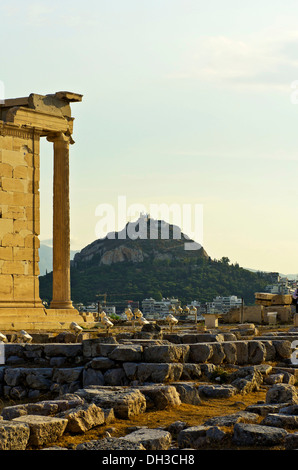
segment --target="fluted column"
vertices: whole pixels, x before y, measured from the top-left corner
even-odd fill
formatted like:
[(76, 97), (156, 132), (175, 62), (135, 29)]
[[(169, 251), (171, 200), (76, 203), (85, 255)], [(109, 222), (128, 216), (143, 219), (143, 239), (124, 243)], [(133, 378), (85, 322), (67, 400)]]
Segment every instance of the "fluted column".
[(52, 134), (47, 136), (47, 140), (54, 143), (54, 166), (53, 189), (53, 293), (50, 308), (61, 309), (73, 309), (71, 298), (70, 277), (70, 214), (69, 191), (69, 146), (71, 137), (67, 136), (63, 133)]

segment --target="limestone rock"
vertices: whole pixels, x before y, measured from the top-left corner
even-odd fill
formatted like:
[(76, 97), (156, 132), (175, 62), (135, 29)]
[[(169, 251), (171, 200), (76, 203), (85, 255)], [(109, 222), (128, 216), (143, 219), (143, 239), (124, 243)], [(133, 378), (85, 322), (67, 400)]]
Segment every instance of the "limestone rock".
[(67, 425), (67, 419), (63, 419), (54, 417), (35, 415), (26, 415), (18, 418), (14, 418), (12, 422), (20, 423), (24, 423), (28, 425), (30, 429), (30, 437), (28, 443), (35, 446), (39, 446), (47, 444), (54, 442), (63, 435)]
[(214, 343), (212, 346), (212, 354), (210, 358), (210, 362), (217, 365), (220, 364), (222, 364), (226, 356), (225, 355), (224, 348), (222, 344), (223, 343)]
[(273, 385), (279, 383), (283, 383), (284, 374), (282, 373), (278, 373), (276, 374), (272, 374), (267, 377), (264, 379), (264, 383), (268, 384), (269, 385)]
[[(285, 410), (283, 408), (285, 404), (268, 404), (258, 403), (256, 404), (248, 405), (245, 411), (249, 411), (250, 412), (255, 413), (261, 416), (266, 416), (270, 413), (278, 413), (281, 409)], [(285, 413), (285, 411), (282, 412)]]
[(288, 433), (288, 434), (285, 438), (285, 448), (286, 450), (290, 450), (294, 449), (294, 450), (298, 449), (298, 432), (293, 432), (295, 433)]
[(262, 421), (261, 424), (264, 425), (292, 429), (298, 429), (298, 416), (296, 415), (284, 414), (279, 413), (275, 413), (271, 414), (270, 412)]
[(170, 363), (185, 362), (188, 360), (189, 350), (190, 349), (189, 345), (162, 345), (158, 346), (149, 346), (145, 349), (143, 354), (144, 362), (163, 363)]
[(100, 264), (106, 265), (110, 265), (116, 263), (127, 261), (130, 261), (134, 263), (138, 263), (144, 261), (144, 252), (140, 249), (135, 249), (128, 247), (124, 245), (120, 245), (114, 249), (105, 252), (101, 257)]
[(122, 368), (115, 368), (113, 369), (107, 370), (104, 374), (104, 383), (107, 385), (112, 386), (125, 385), (127, 380), (127, 378), (125, 372)]
[(260, 364), (265, 361), (266, 355), (266, 349), (262, 342), (260, 341), (253, 340), (248, 342), (248, 355), (250, 364)]
[(290, 358), (292, 353), (291, 342), (287, 340), (272, 340), (272, 343), (275, 348), (277, 357), (283, 360), (285, 359), (289, 359)]
[(167, 431), (159, 429), (148, 429), (142, 428), (131, 433), (122, 438), (123, 440), (134, 443), (139, 443), (143, 445), (146, 450), (166, 450), (170, 447), (172, 439), (171, 434)]
[(93, 403), (74, 408), (63, 412), (58, 415), (59, 418), (63, 418), (68, 420), (66, 431), (77, 433), (83, 433), (94, 427), (102, 424), (105, 422), (105, 418), (104, 411), (99, 407)]
[(225, 341), (222, 345), (226, 360), (227, 363), (232, 364), (236, 364), (237, 362), (237, 348), (234, 342), (232, 341)]
[(83, 367), (73, 367), (69, 368), (58, 368), (54, 370), (52, 380), (57, 383), (61, 384), (65, 384), (65, 383), (69, 384), (71, 383), (79, 380), (81, 376), (84, 369)]
[(280, 409), (280, 413), (285, 414), (287, 414), (298, 415), (298, 405), (288, 405), (284, 406), (281, 406)]
[(172, 423), (167, 427), (167, 431), (174, 437), (177, 437), (180, 432), (181, 431), (186, 428), (188, 427), (187, 423), (180, 421), (176, 421)]
[(188, 427), (180, 432), (177, 439), (178, 447), (182, 449), (183, 448), (190, 448), (197, 449), (201, 447), (206, 440), (206, 433), (210, 426), (200, 425), (196, 426)]
[(29, 440), (30, 434), (30, 429), (29, 425), (21, 422), (17, 423), (17, 422), (2, 420), (0, 422), (0, 450), (25, 450)]
[(288, 433), (283, 429), (275, 427), (269, 426), (264, 426), (256, 424), (244, 423), (237, 423), (234, 427), (233, 441), (236, 445), (243, 446), (258, 446), (263, 447), (274, 446), (283, 444)]
[(252, 392), (258, 390), (263, 381), (263, 377), (261, 373), (253, 367), (245, 367), (240, 369), (233, 374), (231, 378), (231, 385), (237, 388), (239, 393), (244, 394)]
[(239, 391), (236, 390), (238, 389), (233, 386), (229, 384), (222, 385), (218, 384), (204, 384), (198, 386), (198, 390), (200, 394), (206, 397), (211, 398), (225, 398), (230, 397), (234, 395)]
[(270, 404), (273, 403), (283, 403), (298, 404), (298, 396), (296, 388), (293, 385), (289, 384), (276, 384), (269, 388), (266, 395), (266, 403)]
[(131, 442), (127, 440), (120, 438), (116, 438), (110, 437), (105, 439), (94, 440), (77, 445), (76, 450), (103, 450), (112, 451), (117, 450), (121, 451), (144, 450), (146, 449), (141, 443), (137, 442)]
[(87, 388), (81, 389), (76, 391), (76, 394), (83, 398), (88, 402), (92, 402), (101, 407), (102, 408), (114, 408), (115, 418), (125, 419), (129, 419), (129, 418), (145, 412), (146, 408), (146, 397), (137, 389), (105, 386), (90, 386)]
[(235, 344), (237, 351), (237, 364), (242, 365), (248, 364), (248, 341), (244, 341), (242, 340), (240, 341), (236, 341)]
[(103, 373), (99, 370), (91, 369), (92, 368), (88, 368), (83, 371), (83, 387), (87, 387), (91, 385), (104, 385), (105, 382)]
[(205, 427), (206, 426), (233, 426), (237, 423), (242, 422), (248, 422), (252, 423), (257, 421), (259, 417), (259, 415), (255, 413), (245, 411), (241, 411), (239, 412), (223, 416), (220, 416), (211, 418), (204, 422)]
[(114, 348), (112, 352), (108, 355), (109, 358), (115, 361), (126, 362), (137, 362), (142, 360), (142, 357), (143, 347), (139, 345), (119, 345)]
[(181, 376), (181, 380), (192, 380), (197, 379), (202, 376), (201, 366), (198, 364), (190, 363), (186, 363), (182, 365), (184, 366), (183, 367)]
[(179, 395), (175, 387), (171, 385), (162, 385), (154, 384), (152, 385), (146, 385), (138, 387), (140, 391), (146, 398), (147, 405), (147, 409), (152, 408), (159, 410), (164, 409), (170, 406), (171, 407), (179, 406), (181, 404), (181, 400)]
[(175, 387), (180, 397), (180, 399), (182, 403), (186, 403), (194, 405), (200, 405), (202, 401), (199, 394), (197, 384), (189, 382), (172, 382), (171, 385)]
[(212, 344), (208, 343), (199, 343), (195, 344), (191, 344), (190, 347), (190, 355), (189, 360), (190, 362), (199, 363), (203, 363), (207, 362), (210, 358), (212, 356), (213, 352)]
[(89, 364), (91, 368), (96, 369), (105, 370), (109, 369), (115, 365), (115, 362), (109, 358), (107, 357), (95, 357)]
[(175, 380), (179, 380), (182, 374), (183, 369), (183, 365), (179, 363), (140, 363), (136, 365), (135, 378), (141, 383), (151, 381), (155, 383), (161, 383), (170, 382)]

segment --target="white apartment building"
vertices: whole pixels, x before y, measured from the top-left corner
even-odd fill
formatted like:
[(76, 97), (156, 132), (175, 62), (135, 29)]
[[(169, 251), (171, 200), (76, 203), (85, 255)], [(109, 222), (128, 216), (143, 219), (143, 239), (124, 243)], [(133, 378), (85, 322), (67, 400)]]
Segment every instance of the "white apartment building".
[(209, 308), (210, 312), (209, 313), (217, 312), (226, 313), (230, 310), (234, 308), (240, 308), (242, 303), (242, 299), (234, 295), (225, 297), (218, 296), (214, 299), (212, 303), (209, 303)]
[(157, 314), (163, 316), (168, 314), (170, 309), (171, 305), (175, 305), (173, 306), (179, 305), (179, 300), (174, 298), (168, 299), (163, 298), (161, 301), (156, 301), (155, 299), (151, 298), (147, 298), (142, 301), (142, 312), (145, 317), (147, 316), (151, 316)]
[(291, 294), (295, 288), (295, 285), (296, 281), (289, 281), (288, 277), (283, 277), (279, 276), (278, 279), (277, 283), (276, 283), (266, 286), (266, 291), (273, 294), (283, 294), (281, 295)]

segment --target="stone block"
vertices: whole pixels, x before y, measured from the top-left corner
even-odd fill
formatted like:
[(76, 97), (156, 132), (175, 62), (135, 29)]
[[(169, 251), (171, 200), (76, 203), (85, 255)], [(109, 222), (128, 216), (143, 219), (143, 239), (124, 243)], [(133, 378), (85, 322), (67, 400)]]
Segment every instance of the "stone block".
[(86, 388), (76, 391), (76, 394), (88, 402), (92, 402), (101, 407), (102, 408), (114, 408), (115, 417), (121, 419), (127, 419), (145, 412), (146, 408), (146, 397), (137, 389), (132, 389), (119, 387), (99, 386), (95, 386)]
[(35, 446), (40, 446), (54, 442), (62, 436), (65, 430), (68, 423), (67, 419), (46, 416), (32, 415), (26, 415), (18, 418), (14, 418), (12, 422), (19, 423), (24, 423), (28, 425), (30, 429), (30, 436), (28, 444)]
[(234, 427), (233, 441), (236, 445), (248, 447), (249, 446), (255, 446), (266, 447), (275, 446), (283, 444), (287, 435), (288, 434), (286, 430), (280, 428), (269, 426), (265, 426), (257, 424), (243, 423), (237, 423)]
[[(38, 285), (38, 281), (33, 276), (17, 275), (19, 276), (14, 276), (14, 300), (23, 301), (30, 300), (31, 302), (34, 298), (38, 298), (38, 294), (36, 297), (36, 294), (35, 289), (37, 289)], [(37, 287), (36, 286), (35, 284), (37, 284)]]
[(22, 275), (23, 274), (25, 273), (25, 267), (22, 261), (4, 261), (1, 270), (2, 274)]
[[(0, 222), (0, 241), (4, 239), (2, 238), (7, 234), (12, 234), (13, 232), (13, 221), (9, 219), (2, 219), (1, 217)], [(6, 246), (3, 244), (2, 242), (2, 246)], [(1, 191), (0, 193), (1, 195)]]
[(205, 442), (206, 434), (207, 430), (211, 427), (203, 425), (198, 425), (200, 426), (196, 426), (188, 427), (179, 432), (177, 440), (178, 444), (178, 447), (184, 449), (182, 448), (196, 449), (200, 447), (200, 442)]
[(265, 361), (266, 357), (266, 348), (264, 344), (260, 341), (254, 341), (254, 340), (248, 342), (248, 360), (250, 364), (260, 364)]
[(26, 180), (18, 179), (14, 178), (2, 177), (2, 189), (3, 191), (14, 192), (18, 192), (22, 193), (27, 192), (28, 187), (28, 183)]
[(237, 363), (240, 365), (248, 364), (249, 363), (248, 348), (248, 341), (236, 341), (235, 344), (237, 351)]
[(284, 415), (280, 413), (269, 413), (262, 421), (260, 424), (263, 425), (272, 426), (280, 428), (293, 429), (298, 429), (298, 416), (296, 415)]
[[(12, 233), (10, 232), (5, 233), (7, 234), (3, 234), (2, 239), (2, 246), (20, 247), (24, 247), (24, 243), (25, 243), (24, 237), (19, 234)], [(11, 231), (13, 227), (13, 220), (11, 219), (1, 219), (2, 222), (7, 221), (11, 222)]]
[(75, 450), (92, 450), (103, 451), (101, 450), (110, 451), (129, 451), (142, 450), (146, 450), (142, 444), (130, 442), (121, 438), (117, 438), (109, 437), (104, 439), (93, 440), (79, 444)]
[(79, 407), (71, 409), (59, 414), (58, 417), (65, 419), (68, 421), (66, 428), (66, 432), (78, 433), (82, 433), (86, 432), (96, 426), (101, 425), (105, 423), (105, 418), (104, 411), (98, 406), (92, 403), (90, 404), (80, 405)]
[(0, 161), (3, 163), (7, 163), (14, 167), (21, 165), (26, 165), (25, 156), (24, 152), (20, 151), (16, 151), (4, 149), (1, 146), (2, 150), (0, 150)]
[(228, 384), (224, 385), (218, 384), (207, 384), (203, 385), (199, 385), (198, 388), (200, 395), (210, 398), (225, 398), (230, 397), (234, 395), (238, 392), (237, 388), (232, 385)]
[(139, 429), (129, 434), (122, 438), (125, 441), (138, 444), (142, 444), (146, 450), (166, 450), (170, 447), (172, 439), (171, 434), (167, 431), (159, 429), (152, 429), (142, 428), (144, 429)]
[(128, 362), (137, 362), (143, 359), (142, 358), (143, 347), (139, 345), (118, 345), (120, 346), (116, 346), (108, 356), (111, 359), (115, 361)]
[(91, 368), (96, 369), (105, 370), (109, 369), (114, 366), (115, 366), (115, 362), (107, 357), (95, 357), (89, 364)]
[(88, 368), (83, 371), (83, 387), (87, 387), (91, 385), (104, 385), (105, 383), (104, 377), (102, 372), (100, 371), (102, 370), (97, 370), (90, 368)]
[[(0, 163), (0, 175), (5, 177), (12, 178), (13, 174), (13, 168), (10, 164), (6, 163)], [(1, 198), (0, 200), (1, 202)]]
[(224, 349), (223, 347), (223, 343), (214, 343), (212, 346), (212, 355), (210, 358), (210, 362), (217, 365), (223, 363), (226, 356), (225, 355)]
[[(32, 248), (25, 248), (17, 247), (13, 247), (12, 249), (13, 253), (13, 257), (14, 261), (32, 261), (33, 259), (33, 252)], [(1, 255), (1, 247), (0, 249), (0, 255)], [(4, 259), (2, 257), (0, 256), (0, 259)], [(38, 256), (37, 259), (39, 259), (39, 256), (37, 255)]]
[(198, 343), (196, 344), (191, 344), (190, 347), (190, 355), (189, 359), (191, 362), (198, 363), (203, 363), (208, 361), (212, 355), (213, 353), (213, 348), (211, 343)]
[(201, 399), (198, 391), (198, 387), (196, 383), (186, 382), (172, 382), (171, 385), (173, 385), (176, 389), (180, 397), (181, 402), (184, 403), (195, 405), (200, 405), (202, 401)]
[(32, 176), (32, 169), (30, 173), (29, 174), (29, 170), (27, 166), (23, 165), (18, 165), (20, 166), (16, 166), (13, 171), (13, 177), (19, 179), (28, 179), (31, 174)]
[(81, 344), (63, 344), (56, 343), (52, 344), (45, 344), (44, 351), (46, 356), (52, 357), (59, 356), (71, 357), (75, 357), (82, 354), (82, 348)]
[(5, 219), (21, 220), (25, 220), (25, 208), (21, 206), (15, 206), (7, 205), (9, 206), (5, 206), (5, 211), (3, 207), (2, 214), (2, 218)]
[(251, 423), (257, 422), (259, 419), (259, 414), (247, 411), (241, 411), (223, 416), (219, 416), (213, 417), (204, 422), (204, 425), (213, 426), (221, 426), (230, 427), (235, 425), (235, 424), (240, 422)]
[(229, 364), (237, 364), (237, 349), (235, 343), (232, 341), (227, 341), (223, 343), (222, 344), (225, 356), (226, 362)]
[(104, 381), (106, 385), (114, 386), (121, 385), (126, 385), (127, 383), (127, 378), (125, 373), (123, 369), (121, 368), (113, 368), (115, 369), (111, 369), (104, 372)]
[(62, 384), (69, 384), (76, 381), (80, 380), (81, 377), (84, 369), (83, 367), (73, 367), (69, 368), (58, 368), (54, 370), (52, 380), (57, 383)]
[[(0, 190), (0, 206), (5, 205), (9, 205), (13, 204), (13, 193)], [(15, 194), (19, 194), (21, 193), (17, 193)], [(0, 187), (1, 189), (1, 184)]]
[[(182, 374), (183, 370), (183, 365), (179, 363), (147, 363), (143, 362), (136, 365), (136, 369), (134, 373), (136, 379), (141, 383), (149, 381), (156, 383), (170, 382), (174, 380), (179, 380)], [(125, 370), (127, 374), (131, 371), (131, 368), (129, 369), (127, 364), (125, 364)], [(130, 378), (132, 377), (128, 375), (128, 377)]]
[(3, 420), (0, 420), (0, 450), (25, 450), (29, 441), (30, 433), (30, 428), (28, 424), (20, 422), (16, 422)]
[(0, 298), (2, 301), (11, 299), (13, 294), (13, 276), (11, 275), (4, 274), (0, 274)]
[(189, 354), (190, 349), (190, 345), (175, 344), (177, 345), (165, 345), (149, 346), (145, 348), (143, 355), (145, 362), (168, 363), (179, 362), (187, 362)]
[[(17, 206), (33, 207), (33, 200), (34, 198), (39, 200), (39, 198), (38, 198), (32, 194), (28, 193), (13, 193), (12, 196), (12, 200), (11, 204)], [(35, 203), (37, 202), (36, 200)]]
[(159, 410), (164, 409), (168, 407), (175, 407), (181, 405), (181, 400), (179, 394), (174, 386), (170, 385), (164, 385), (155, 384), (149, 385), (138, 386), (139, 391), (146, 397), (147, 405), (147, 409), (152, 408)]
[(266, 397), (266, 403), (268, 404), (281, 403), (298, 404), (298, 396), (297, 391), (295, 386), (290, 384), (276, 384), (269, 388), (267, 392)]

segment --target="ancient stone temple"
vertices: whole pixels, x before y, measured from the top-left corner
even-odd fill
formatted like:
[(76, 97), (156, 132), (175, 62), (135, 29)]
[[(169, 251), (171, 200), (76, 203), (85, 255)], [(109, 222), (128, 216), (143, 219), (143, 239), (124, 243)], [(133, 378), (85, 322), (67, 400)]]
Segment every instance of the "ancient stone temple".
[[(70, 321), (83, 320), (72, 304), (70, 288), (70, 219), (69, 196), (69, 148), (72, 143), (73, 123), (74, 119), (71, 115), (70, 103), (82, 101), (82, 95), (68, 92), (58, 92), (54, 94), (44, 95), (32, 94), (28, 97), (5, 100), (0, 106), (0, 329), (32, 328), (43, 329), (50, 325), (58, 327)], [(40, 164), (40, 140), (43, 136), (53, 144), (54, 164), (53, 189), (53, 294), (50, 308), (45, 309), (39, 296), (39, 246), (40, 220), (39, 174)]]

